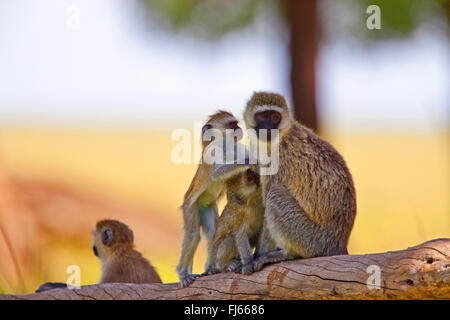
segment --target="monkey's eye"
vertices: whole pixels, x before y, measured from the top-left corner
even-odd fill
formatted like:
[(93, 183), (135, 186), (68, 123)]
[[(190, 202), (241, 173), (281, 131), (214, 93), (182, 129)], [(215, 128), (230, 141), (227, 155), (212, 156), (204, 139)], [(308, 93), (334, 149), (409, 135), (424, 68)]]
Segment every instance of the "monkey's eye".
[(273, 110), (270, 110), (261, 112), (255, 114), (255, 118), (256, 122), (264, 123), (268, 123), (277, 124), (281, 121), (281, 114), (278, 112)]
[(206, 131), (212, 128), (212, 125), (208, 124), (207, 124), (203, 126), (202, 129), (202, 135), (204, 135)]
[(263, 121), (267, 119), (268, 115), (268, 113), (266, 112), (260, 112), (255, 114), (255, 119), (258, 121)]
[(281, 119), (281, 115), (277, 112), (273, 112), (271, 115), (271, 121), (274, 123), (278, 123)]
[(227, 129), (231, 129), (235, 130), (239, 129), (238, 122), (239, 121), (230, 121), (232, 122), (228, 122), (226, 126)]

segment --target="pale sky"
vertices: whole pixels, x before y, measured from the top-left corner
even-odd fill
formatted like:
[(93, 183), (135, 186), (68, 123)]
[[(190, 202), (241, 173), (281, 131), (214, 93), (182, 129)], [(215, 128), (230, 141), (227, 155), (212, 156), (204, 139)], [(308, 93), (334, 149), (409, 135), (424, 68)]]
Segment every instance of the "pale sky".
[[(201, 120), (219, 108), (228, 109), (240, 117), (245, 103), (253, 91), (263, 89), (288, 94), (287, 56), (282, 43), (271, 30), (272, 26), (261, 21), (244, 32), (234, 33), (213, 44), (151, 30), (144, 33), (136, 14), (136, 8), (127, 0), (3, 0), (0, 4), (0, 125), (46, 124), (61, 123), (80, 125), (105, 125), (146, 126), (161, 124), (187, 123), (192, 120)], [(448, 93), (450, 64), (448, 42), (438, 38), (433, 38), (425, 31), (420, 31), (410, 40), (378, 47), (370, 50), (334, 44), (324, 47), (318, 61), (318, 98), (321, 116), (327, 124), (344, 128), (397, 127), (428, 129), (437, 125), (448, 125), (449, 97)], [(80, 8), (80, 30), (72, 30), (66, 26), (70, 15), (67, 10), (72, 4)]]

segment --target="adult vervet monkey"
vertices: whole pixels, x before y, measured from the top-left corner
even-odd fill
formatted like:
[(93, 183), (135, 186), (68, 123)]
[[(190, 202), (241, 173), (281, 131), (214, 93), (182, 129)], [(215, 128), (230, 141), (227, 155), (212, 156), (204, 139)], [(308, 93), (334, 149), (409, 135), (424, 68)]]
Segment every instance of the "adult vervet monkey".
[(259, 255), (253, 263), (254, 271), (260, 270), (264, 264), (298, 258), (347, 254), (347, 245), (356, 214), (356, 197), (352, 177), (342, 156), (327, 142), (323, 140), (310, 130), (293, 119), (289, 113), (285, 98), (279, 94), (267, 92), (255, 92), (247, 104), (244, 117), (247, 128), (256, 130), (256, 136), (259, 141), (266, 136), (263, 130), (269, 130), (266, 139), (270, 140), (277, 134), (278, 170), (274, 175), (260, 175), (265, 209), (263, 231), (257, 249)]
[[(184, 201), (182, 205), (184, 226), (184, 235), (181, 254), (177, 270), (181, 286), (188, 286), (197, 276), (192, 274), (193, 258), (200, 239), (200, 228), (202, 228), (206, 238), (208, 255), (205, 267), (205, 273), (209, 271), (213, 264), (212, 244), (218, 218), (217, 200), (223, 195), (226, 189), (226, 180), (246, 170), (249, 165), (239, 164), (236, 157), (232, 157), (233, 163), (205, 161), (214, 146), (216, 151), (224, 151), (224, 156), (230, 151), (236, 152), (235, 142), (242, 139), (243, 133), (238, 125), (238, 121), (231, 113), (220, 110), (211, 116), (202, 129), (203, 136), (202, 145), (202, 161), (198, 166), (196, 173), (184, 197)], [(211, 131), (213, 134), (212, 139), (204, 139)], [(228, 150), (227, 144), (231, 140), (233, 149)], [(219, 157), (219, 161), (224, 159)]]

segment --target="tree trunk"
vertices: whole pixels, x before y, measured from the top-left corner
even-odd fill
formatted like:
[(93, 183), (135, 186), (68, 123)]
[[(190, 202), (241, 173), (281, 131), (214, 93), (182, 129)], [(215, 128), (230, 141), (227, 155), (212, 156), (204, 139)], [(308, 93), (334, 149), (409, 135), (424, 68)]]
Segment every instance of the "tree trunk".
[(292, 93), (294, 114), (297, 120), (317, 132), (319, 128), (316, 103), (316, 68), (315, 64), (318, 51), (319, 33), (319, 24), (317, 14), (317, 0), (286, 0), (285, 6), (290, 32), (290, 38), (291, 80), (291, 87)]
[[(180, 288), (177, 283), (165, 284), (107, 284), (84, 286), (79, 289), (55, 289), (27, 295), (0, 295), (0, 299), (85, 299), (96, 300), (107, 299), (111, 300), (130, 299), (276, 299), (450, 299), (450, 239), (436, 239), (405, 250), (377, 254), (357, 255), (346, 255), (293, 260), (267, 266), (260, 271), (248, 276), (231, 273), (224, 273), (199, 278), (186, 288)], [(379, 288), (369, 288), (367, 283), (378, 285), (370, 280), (377, 277), (374, 272), (379, 266), (380, 276)]]

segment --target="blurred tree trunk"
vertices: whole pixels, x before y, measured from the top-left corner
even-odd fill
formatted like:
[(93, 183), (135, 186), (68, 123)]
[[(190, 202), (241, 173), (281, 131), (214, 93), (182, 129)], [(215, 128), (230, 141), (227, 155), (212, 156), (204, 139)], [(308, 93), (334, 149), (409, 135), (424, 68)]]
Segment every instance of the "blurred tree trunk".
[(290, 77), (294, 111), (294, 114), (297, 120), (316, 131), (319, 129), (317, 114), (316, 99), (316, 81), (315, 64), (318, 51), (319, 31), (319, 24), (317, 14), (317, 0), (285, 0), (285, 8), (288, 22), (290, 29), (290, 42), (291, 70)]

